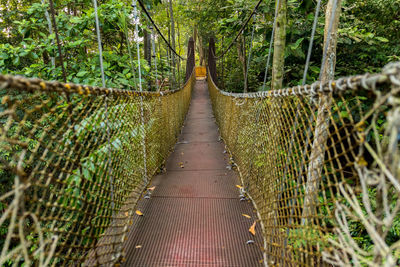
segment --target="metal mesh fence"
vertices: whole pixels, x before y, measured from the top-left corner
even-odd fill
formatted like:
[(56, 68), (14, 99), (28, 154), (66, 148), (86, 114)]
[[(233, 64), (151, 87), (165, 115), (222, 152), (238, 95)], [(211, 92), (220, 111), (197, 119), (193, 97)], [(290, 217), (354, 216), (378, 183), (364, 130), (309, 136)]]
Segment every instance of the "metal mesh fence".
[(275, 91), (243, 94), (230, 93), (219, 90), (209, 76), (208, 81), (215, 116), (222, 136), (241, 175), (243, 189), (256, 206), (263, 230), (265, 259), (270, 266), (361, 265), (391, 266), (400, 263), (400, 235), (398, 229), (400, 221), (400, 155), (399, 151), (400, 115), (400, 64), (389, 64), (380, 74), (348, 77), (322, 84), (318, 83)]
[(134, 218), (135, 204), (152, 176), (158, 171), (175, 142), (188, 109), (194, 78), (194, 74), (180, 90), (159, 93), (139, 92), (91, 87), (0, 75), (0, 93), (2, 98), (0, 106), (0, 155), (1, 163), (0, 176), (2, 181), (0, 202), (2, 211), (0, 221), (1, 237), (1, 249), (0, 265), (49, 265), (81, 265), (86, 258), (86, 265), (112, 265), (123, 258), (122, 246), (128, 228)]

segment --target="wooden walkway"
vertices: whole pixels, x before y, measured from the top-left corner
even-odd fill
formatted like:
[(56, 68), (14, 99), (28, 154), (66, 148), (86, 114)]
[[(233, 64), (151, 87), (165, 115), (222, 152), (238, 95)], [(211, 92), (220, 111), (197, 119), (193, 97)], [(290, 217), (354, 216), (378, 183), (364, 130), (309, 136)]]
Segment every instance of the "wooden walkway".
[[(235, 171), (227, 169), (229, 155), (224, 152), (224, 145), (219, 139), (218, 131), (213, 116), (207, 88), (207, 83), (203, 80), (196, 83), (190, 108), (184, 128), (174, 151), (166, 163), (166, 172), (153, 178), (152, 186), (156, 187), (150, 199), (142, 199), (138, 205), (138, 209), (143, 212), (143, 217), (135, 215), (134, 222), (128, 236), (125, 266), (155, 267), (190, 266), (236, 266), (241, 267), (262, 266), (262, 242), (260, 228), (256, 227), (256, 237), (249, 232), (250, 227), (256, 219), (251, 203), (239, 200), (239, 192), (236, 185), (240, 183)], [(247, 244), (247, 240), (254, 240), (255, 244)], [(251, 215), (250, 219), (241, 214)]]

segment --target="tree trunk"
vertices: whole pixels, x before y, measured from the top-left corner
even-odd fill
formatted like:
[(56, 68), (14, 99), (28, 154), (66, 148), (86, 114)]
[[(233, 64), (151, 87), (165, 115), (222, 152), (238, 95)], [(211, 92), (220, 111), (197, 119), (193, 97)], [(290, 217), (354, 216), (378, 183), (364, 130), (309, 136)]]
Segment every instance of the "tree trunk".
[[(302, 225), (306, 225), (308, 221), (316, 211), (315, 210), (318, 200), (318, 190), (321, 179), (323, 166), (324, 162), (325, 146), (328, 137), (329, 119), (329, 115), (328, 111), (331, 105), (331, 95), (320, 95), (318, 102), (318, 112), (314, 135), (314, 139), (311, 151), (310, 160), (307, 172), (307, 178), (303, 208), (302, 219)], [(320, 81), (325, 82), (334, 79), (334, 75), (336, 60), (337, 35), (341, 8), (341, 0), (329, 0), (326, 11), (324, 42), (324, 47), (326, 51), (326, 59), (321, 71)], [(328, 41), (328, 31), (331, 20), (333, 20), (330, 37)], [(333, 6), (336, 1), (337, 5), (333, 19), (332, 16), (334, 11)]]
[(199, 64), (200, 66), (204, 66), (205, 64), (204, 50), (203, 45), (202, 37), (199, 35), (197, 35), (198, 39), (197, 46), (198, 44), (199, 60), (200, 61)]
[(287, 12), (287, 0), (280, 0), (278, 10), (276, 21), (276, 26), (274, 36), (274, 51), (273, 55), (272, 76), (271, 89), (274, 90), (282, 88), (284, 72), (284, 58), (286, 38), (286, 32), (287, 18), (286, 20)]
[[(177, 31), (178, 45), (178, 51), (177, 51), (180, 56), (181, 54), (181, 44), (180, 29), (178, 20), (176, 23), (177, 27)], [(180, 86), (180, 81), (181, 65), (181, 60), (182, 59), (178, 58), (178, 78), (179, 88)]]
[(144, 35), (144, 57), (145, 59), (148, 63), (151, 68), (151, 34), (146, 30), (143, 31)]
[[(49, 13), (48, 14), (47, 8), (45, 11), (45, 15), (48, 25), (49, 34), (52, 35), (53, 33), (53, 28)], [(52, 67), (55, 68), (55, 57), (50, 57), (51, 61)], [(45, 4), (45, 2), (46, 1), (42, 0), (42, 4)], [(54, 44), (54, 41), (52, 41), (52, 44)]]
[(119, 55), (121, 55), (122, 57), (123, 51), (123, 45), (125, 41), (125, 37), (123, 32), (121, 31), (119, 32), (120, 38), (120, 44)]
[(194, 47), (196, 50), (197, 46), (197, 40), (198, 36), (197, 25), (195, 25), (194, 28), (193, 33)]
[(244, 81), (244, 93), (247, 93), (247, 88), (246, 75), (247, 66), (246, 61), (246, 56), (244, 48), (244, 39), (243, 35), (241, 35), (236, 43), (238, 55), (239, 61), (240, 61), (242, 65), (242, 69)]

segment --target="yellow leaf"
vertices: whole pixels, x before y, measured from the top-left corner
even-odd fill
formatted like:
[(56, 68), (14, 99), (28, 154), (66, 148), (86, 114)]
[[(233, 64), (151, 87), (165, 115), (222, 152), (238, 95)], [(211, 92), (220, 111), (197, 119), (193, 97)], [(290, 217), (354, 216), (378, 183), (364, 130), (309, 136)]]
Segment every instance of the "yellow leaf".
[(256, 232), (255, 233), (256, 220), (249, 229), (249, 231), (254, 237)]
[(4, 96), (1, 101), (1, 105), (2, 103), (3, 105), (7, 103), (9, 100), (9, 96)]
[(249, 219), (252, 217), (246, 214), (243, 214), (241, 215)]
[(237, 188), (241, 189), (243, 187), (240, 185), (236, 185)]
[(125, 212), (125, 216), (129, 216), (129, 212)]
[(136, 210), (136, 214), (140, 216), (143, 216), (143, 214), (140, 210)]
[(142, 245), (138, 245), (134, 247), (137, 248), (135, 249), (142, 248)]
[(151, 187), (147, 189), (153, 191), (155, 188), (155, 186)]
[(365, 166), (364, 167), (368, 165), (367, 161), (364, 159), (365, 158), (361, 156), (358, 161), (357, 163), (361, 166)]

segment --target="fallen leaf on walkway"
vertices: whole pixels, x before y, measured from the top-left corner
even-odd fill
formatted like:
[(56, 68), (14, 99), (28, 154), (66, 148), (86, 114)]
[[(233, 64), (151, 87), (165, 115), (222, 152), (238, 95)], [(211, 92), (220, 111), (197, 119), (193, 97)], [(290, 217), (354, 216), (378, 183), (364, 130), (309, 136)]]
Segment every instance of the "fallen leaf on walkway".
[(137, 248), (135, 249), (142, 248), (142, 245), (138, 245), (134, 247)]
[(136, 214), (140, 216), (143, 216), (143, 214), (140, 210), (136, 210)]
[(246, 214), (243, 214), (241, 215), (249, 219), (252, 217)]
[(153, 191), (155, 188), (155, 186), (151, 187), (147, 189)]
[(236, 187), (240, 189), (243, 188), (241, 185), (236, 185)]
[(184, 166), (183, 162), (179, 162), (179, 166), (182, 168), (184, 168)]
[(256, 220), (250, 228), (249, 227), (249, 231), (252, 235), (253, 233), (253, 236), (255, 236), (255, 232)]

